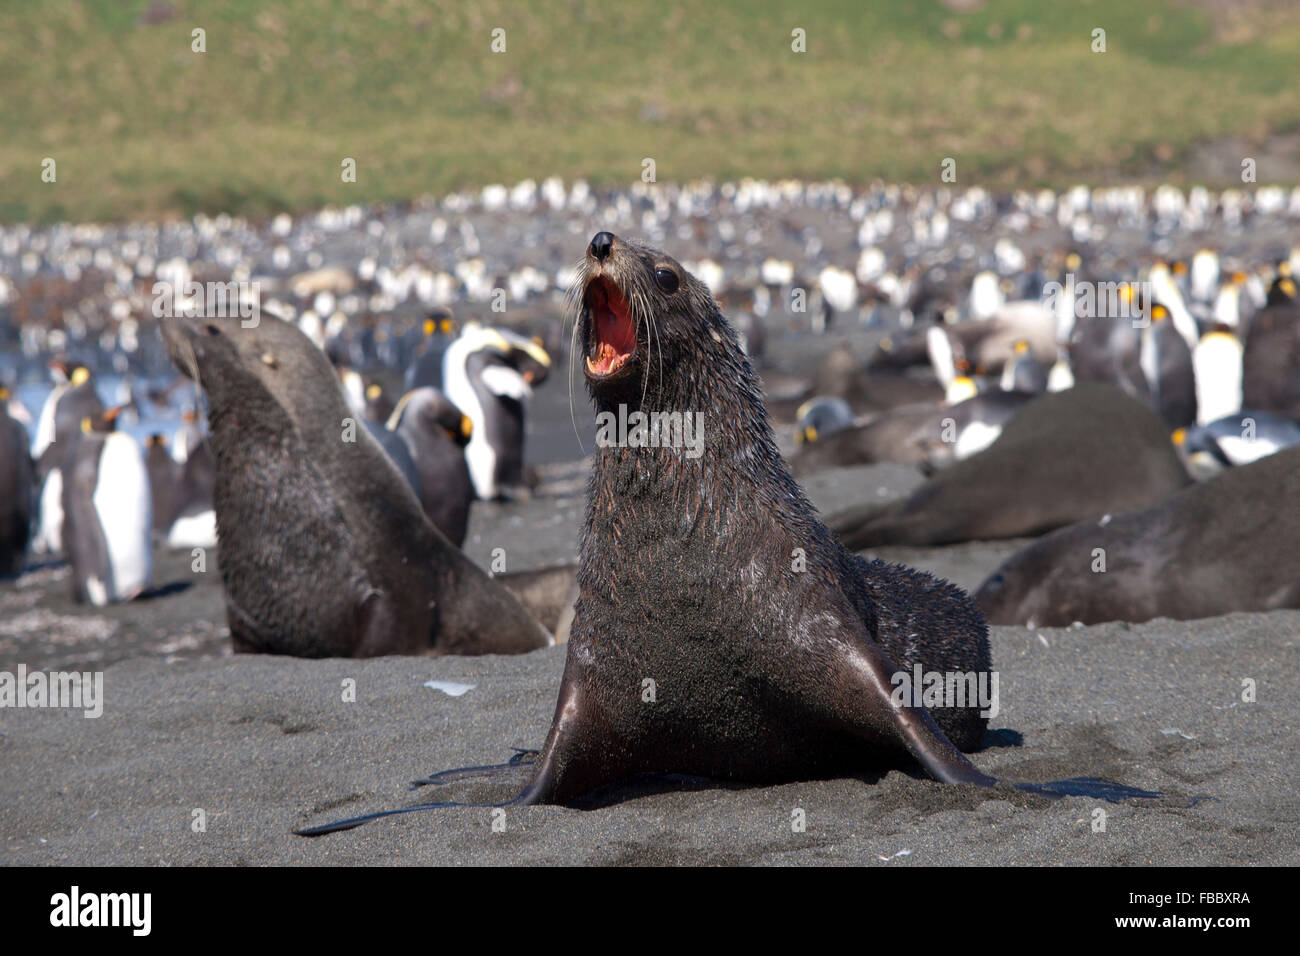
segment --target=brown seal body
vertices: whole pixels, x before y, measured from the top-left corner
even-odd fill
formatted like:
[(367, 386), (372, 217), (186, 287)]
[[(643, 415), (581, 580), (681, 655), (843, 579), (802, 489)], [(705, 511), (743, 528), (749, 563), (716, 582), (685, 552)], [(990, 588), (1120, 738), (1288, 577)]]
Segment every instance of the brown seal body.
[(935, 475), (903, 501), (883, 506), (871, 504), (832, 517), (830, 526), (845, 545), (856, 550), (885, 545), (922, 546), (1040, 534), (1077, 521), (1153, 505), (1191, 482), (1159, 417), (1139, 401), (1109, 385), (1085, 384), (1034, 399), (1010, 419), (993, 445)]
[[(939, 780), (992, 784), (958, 751), (979, 746), (987, 723), (976, 705), (935, 709), (890, 703), (899, 671), (988, 672), (990, 664), (985, 624), (965, 593), (922, 572), (858, 558), (841, 547), (822, 524), (778, 454), (755, 374), (706, 287), (661, 252), (602, 233), (592, 241), (579, 282), (581, 335), (587, 381), (599, 417), (639, 411), (680, 416), (683, 440), (674, 443), (670, 418), (655, 448), (630, 437), (626, 445), (597, 448), (580, 544), (579, 591), (555, 720), (521, 803), (567, 803), (594, 788), (643, 772), (678, 773), (756, 783), (860, 771), (913, 755)], [(687, 422), (702, 424), (697, 444), (685, 432)]]
[(1106, 521), (1087, 521), (1061, 529), (1015, 553), (982, 585), (975, 599), (992, 623), (1012, 625), (1067, 626), (1076, 621), (1090, 624), (1113, 620), (1140, 622), (1158, 617), (1185, 620), (1245, 611), (1300, 607), (1300, 519), (1293, 505), (1300, 493), (1300, 447), (1293, 447), (1241, 467), (1231, 468), (1209, 482), (1192, 486), (1150, 509), (1117, 515)]
[(361, 422), (353, 421), (327, 358), (294, 326), (265, 315), (253, 329), (237, 320), (176, 317), (160, 323), (164, 340), (176, 365), (199, 382), (207, 394), (215, 472), (214, 500), (219, 542), (219, 558), (234, 649), (306, 656), (367, 656), (396, 653), (516, 653), (547, 645), (551, 637), (524, 612), (514, 597), (486, 576), (426, 520), (414, 493)]

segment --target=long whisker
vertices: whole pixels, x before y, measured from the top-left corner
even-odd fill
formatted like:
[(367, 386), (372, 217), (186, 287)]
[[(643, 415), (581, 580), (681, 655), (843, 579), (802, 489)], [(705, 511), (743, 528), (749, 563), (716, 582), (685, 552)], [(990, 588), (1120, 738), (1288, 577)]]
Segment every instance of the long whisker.
[(663, 370), (662, 340), (657, 329), (657, 319), (655, 319), (655, 343), (657, 348), (658, 358), (659, 380), (657, 384), (662, 393), (663, 381), (664, 379)]
[[(652, 315), (646, 304), (646, 300), (640, 288), (633, 288), (631, 307), (635, 309), (636, 324), (638, 328), (644, 326), (648, 351), (649, 339), (651, 329)], [(647, 392), (649, 375), (649, 362), (647, 361), (643, 370), (643, 391), (641, 399), (641, 406), (644, 411), (645, 400)]]
[(576, 421), (576, 414), (574, 398), (574, 368), (575, 362), (581, 361), (578, 351), (578, 335), (583, 295), (585, 290), (587, 275), (586, 256), (576, 265), (574, 278), (565, 293), (565, 321), (571, 321), (570, 343), (568, 369), (568, 383), (571, 423), (582, 453), (585, 457), (585, 448)]

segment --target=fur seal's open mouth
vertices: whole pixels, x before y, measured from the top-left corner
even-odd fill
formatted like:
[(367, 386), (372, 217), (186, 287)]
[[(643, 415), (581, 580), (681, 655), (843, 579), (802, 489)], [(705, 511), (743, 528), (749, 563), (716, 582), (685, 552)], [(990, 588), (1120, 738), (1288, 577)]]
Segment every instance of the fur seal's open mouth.
[(636, 330), (625, 298), (615, 282), (604, 276), (597, 276), (587, 286), (584, 295), (584, 305), (587, 313), (586, 330), (586, 354), (585, 366), (587, 375), (595, 380), (609, 378), (621, 370), (633, 356), (636, 348)]

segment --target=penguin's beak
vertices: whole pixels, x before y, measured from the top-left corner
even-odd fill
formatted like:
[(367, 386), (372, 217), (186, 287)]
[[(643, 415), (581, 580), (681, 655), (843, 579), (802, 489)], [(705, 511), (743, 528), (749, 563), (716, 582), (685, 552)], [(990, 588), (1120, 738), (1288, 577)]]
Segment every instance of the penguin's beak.
[(458, 430), (454, 430), (450, 428), (444, 428), (449, 438), (462, 448), (468, 444), (472, 436), (473, 428), (473, 422), (468, 416), (462, 415), (460, 421)]

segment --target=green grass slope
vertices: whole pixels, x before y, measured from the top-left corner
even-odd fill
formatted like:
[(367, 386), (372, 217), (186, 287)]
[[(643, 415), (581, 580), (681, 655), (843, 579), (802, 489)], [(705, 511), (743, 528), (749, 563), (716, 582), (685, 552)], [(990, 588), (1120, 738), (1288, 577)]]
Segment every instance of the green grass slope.
[[(217, 210), (258, 215), (325, 204), (401, 199), (458, 187), (558, 175), (616, 184), (637, 180), (645, 157), (655, 159), (658, 180), (798, 176), (865, 182), (875, 178), (937, 184), (943, 158), (957, 160), (957, 182), (998, 188), (1155, 178), (1227, 182), (1243, 157), (1261, 151), (1258, 181), (1291, 181), (1295, 167), (1267, 159), (1269, 144), (1300, 131), (1300, 5), (1264, 0), (1079, 0), (885, 0), (809, 3), (562, 0), (448, 2), (418, 0), (177, 0), (169, 6), (142, 0), (41, 0), (0, 6), (0, 221), (139, 218)], [(1218, 143), (1219, 174), (1206, 175), (1193, 159)], [(206, 53), (191, 52), (191, 30), (206, 30)], [(342, 183), (340, 163), (355, 158), (357, 182)], [(57, 183), (40, 181), (45, 157), (57, 162)], [(1092, 52), (1093, 29), (1106, 29), (1107, 52)], [(506, 52), (491, 52), (493, 29), (505, 30)], [(795, 28), (806, 31), (806, 53), (790, 49)]]

